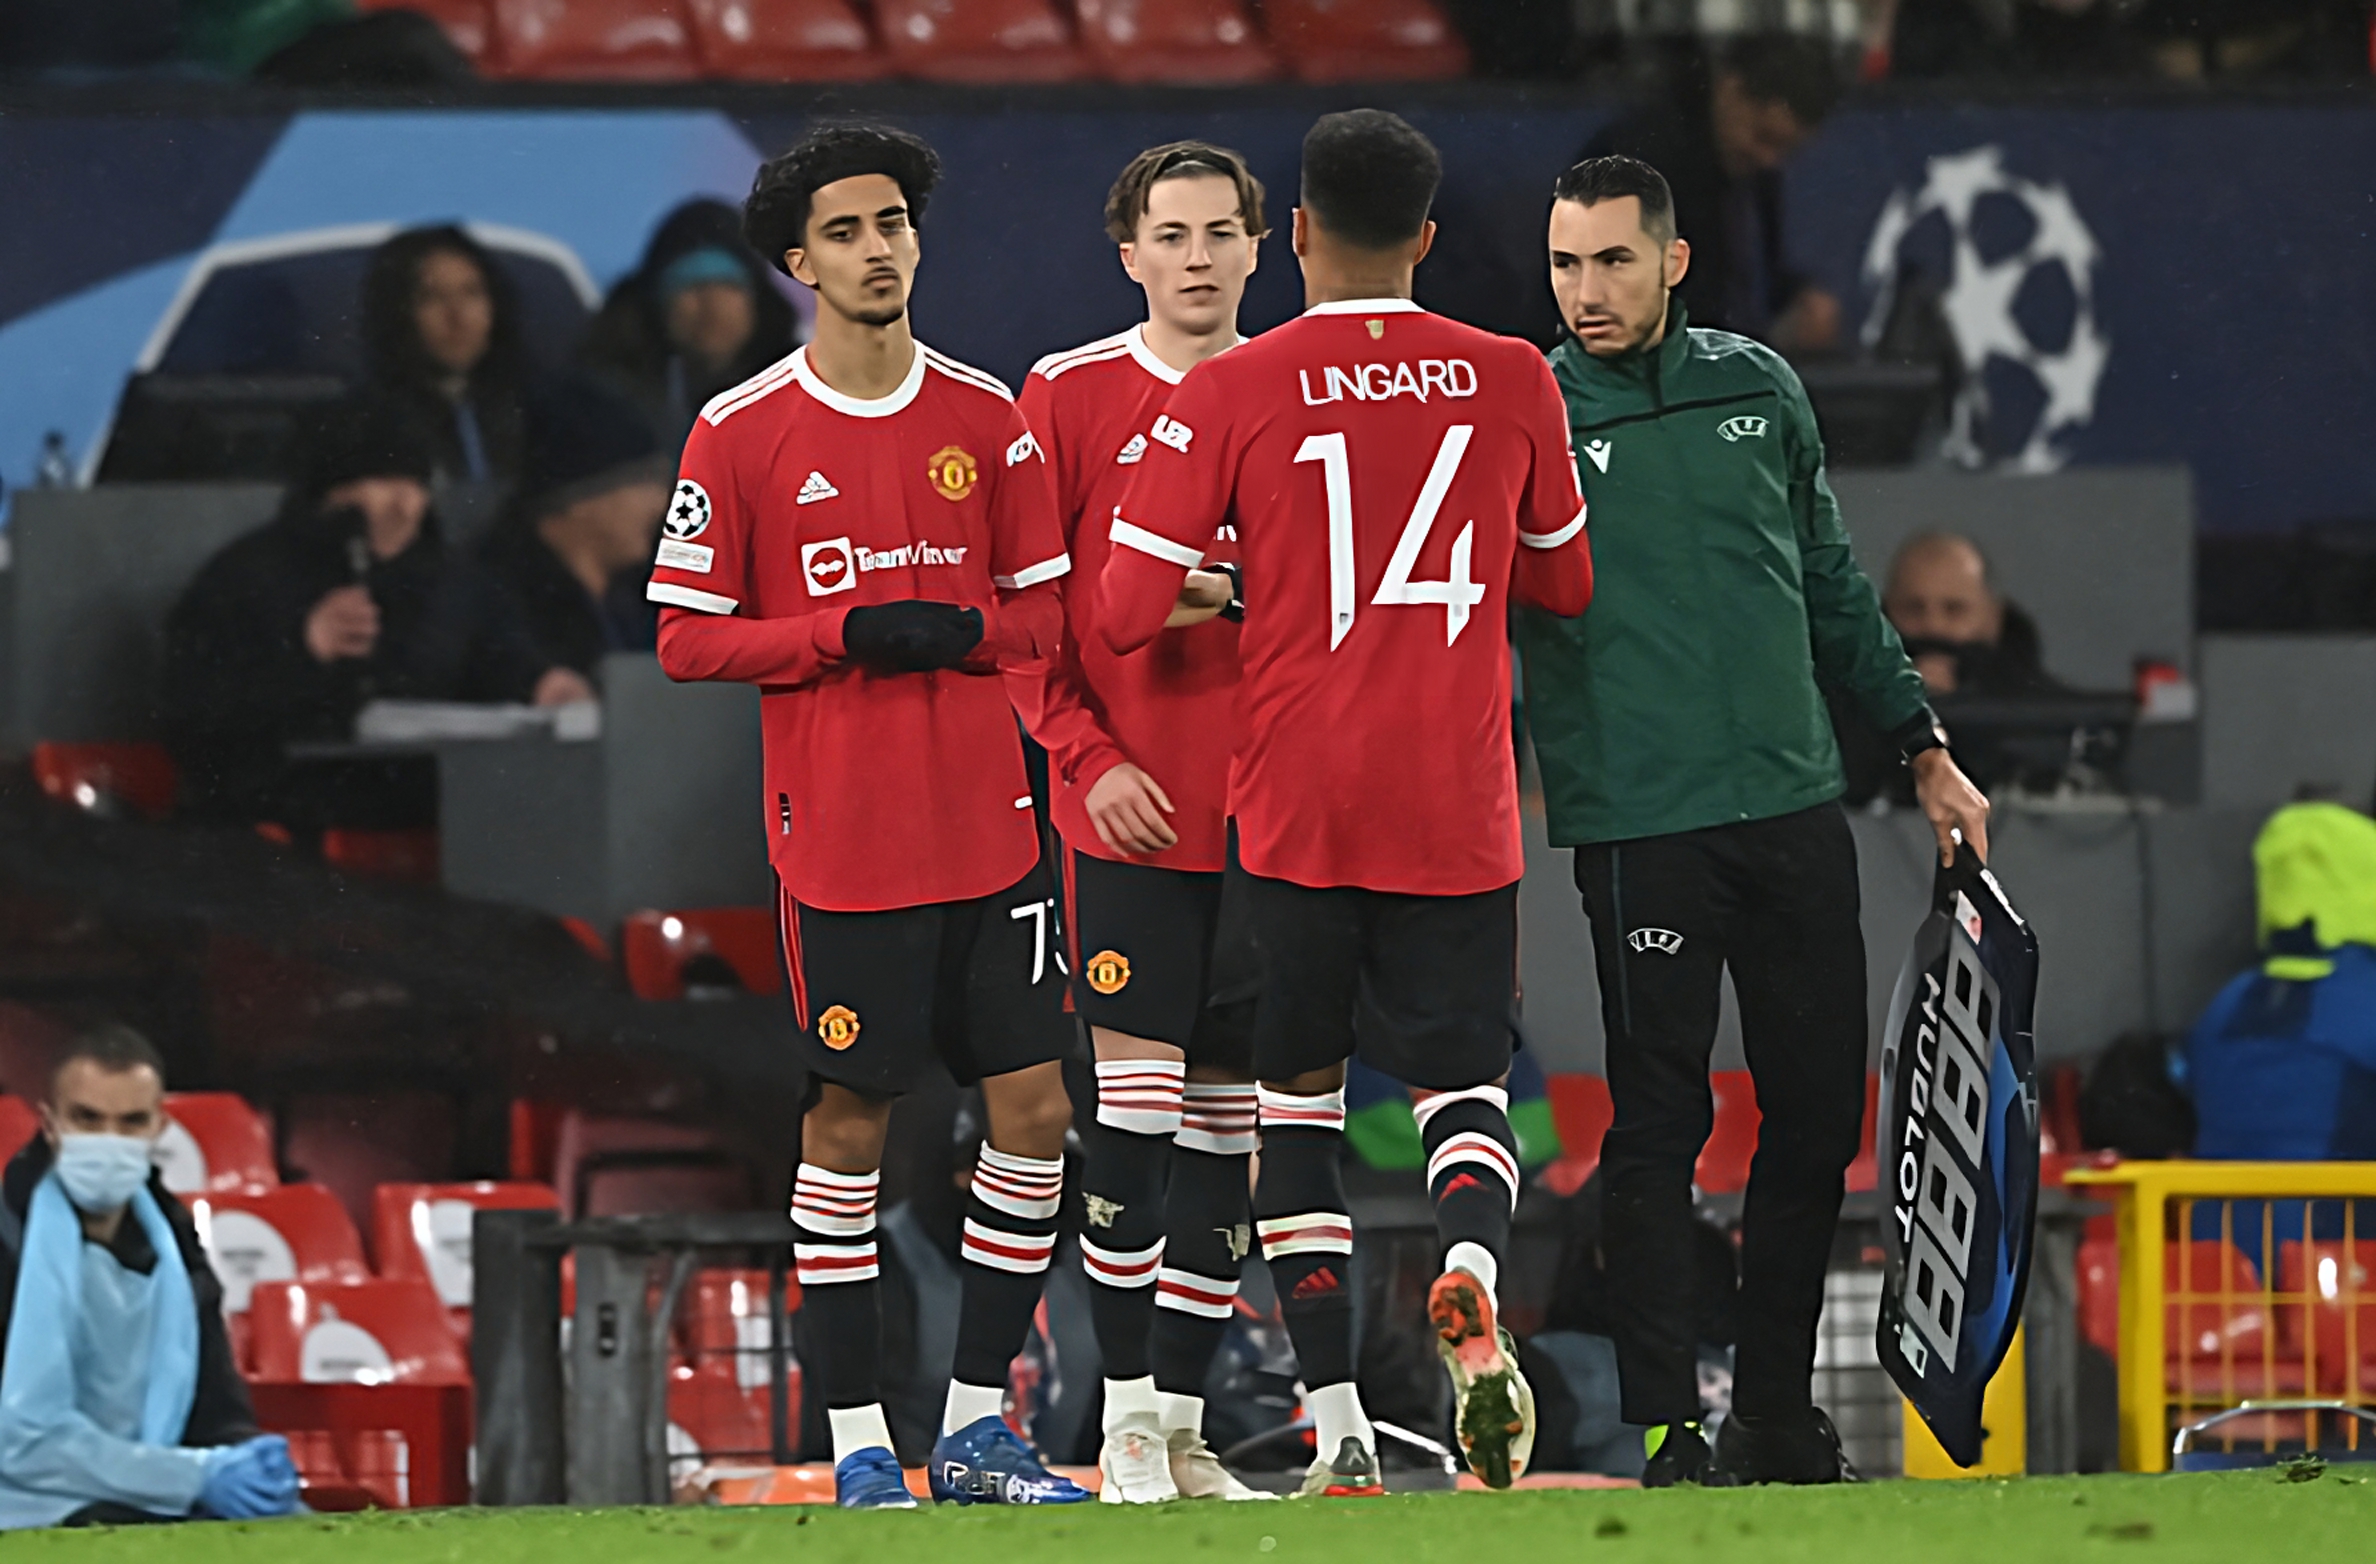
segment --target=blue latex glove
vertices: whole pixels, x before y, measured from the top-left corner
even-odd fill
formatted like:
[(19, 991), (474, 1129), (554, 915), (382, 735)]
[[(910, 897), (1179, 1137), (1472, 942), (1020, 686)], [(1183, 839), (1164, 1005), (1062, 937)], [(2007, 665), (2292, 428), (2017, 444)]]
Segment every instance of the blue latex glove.
[(218, 1447), (208, 1453), (204, 1479), (196, 1510), (200, 1514), (227, 1519), (252, 1519), (289, 1514), (297, 1508), (299, 1483), (284, 1437), (264, 1435), (233, 1446)]

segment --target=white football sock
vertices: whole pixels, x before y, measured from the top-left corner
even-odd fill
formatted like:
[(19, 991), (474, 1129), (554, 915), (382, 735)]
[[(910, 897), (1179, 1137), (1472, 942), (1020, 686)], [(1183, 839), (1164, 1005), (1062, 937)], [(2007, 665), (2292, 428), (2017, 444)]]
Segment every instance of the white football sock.
[(1153, 1377), (1149, 1375), (1129, 1380), (1105, 1379), (1104, 1384), (1103, 1430), (1110, 1435), (1124, 1419), (1136, 1415), (1152, 1419), (1158, 1413), (1158, 1399)]
[(1453, 1244), (1446, 1253), (1444, 1263), (1446, 1268), (1466, 1271), (1480, 1283), (1498, 1315), (1498, 1261), (1491, 1251), (1476, 1242), (1464, 1240)]
[(870, 1448), (893, 1449), (884, 1409), (877, 1403), (859, 1407), (828, 1409), (827, 1413), (831, 1437), (833, 1458), (837, 1465), (851, 1454)]
[(973, 1386), (951, 1380), (945, 1405), (943, 1435), (956, 1432), (986, 1417), (997, 1417), (1003, 1413), (1004, 1386)]
[(1203, 1397), (1164, 1392), (1158, 1395), (1158, 1424), (1167, 1436), (1176, 1429), (1187, 1429), (1200, 1435), (1205, 1403)]
[(1374, 1456), (1376, 1448), (1374, 1431), (1361, 1406), (1356, 1383), (1347, 1381), (1308, 1392), (1306, 1399), (1314, 1418), (1318, 1459), (1325, 1463), (1334, 1461), (1345, 1438), (1355, 1439)]

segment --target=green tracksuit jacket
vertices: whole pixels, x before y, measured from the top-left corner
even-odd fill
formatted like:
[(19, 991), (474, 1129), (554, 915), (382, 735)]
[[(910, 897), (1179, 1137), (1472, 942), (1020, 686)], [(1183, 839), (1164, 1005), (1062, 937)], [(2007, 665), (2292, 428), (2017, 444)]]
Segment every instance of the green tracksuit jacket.
[(1527, 716), (1542, 773), (1552, 843), (1567, 846), (1641, 838), (1788, 814), (1836, 798), (1844, 787), (1840, 760), (1817, 677), (1850, 692), (1881, 731), (1905, 736), (1930, 720), (1923, 687), (1856, 560), (1827, 480), (1813, 410), (1795, 373), (1769, 348), (1736, 334), (1689, 327), (1678, 303), (1658, 348), (1603, 361), (1570, 339), (1550, 355), (1568, 406), (1594, 561), (1595, 591), (1590, 610), (1574, 621), (1521, 609), (1519, 631)]

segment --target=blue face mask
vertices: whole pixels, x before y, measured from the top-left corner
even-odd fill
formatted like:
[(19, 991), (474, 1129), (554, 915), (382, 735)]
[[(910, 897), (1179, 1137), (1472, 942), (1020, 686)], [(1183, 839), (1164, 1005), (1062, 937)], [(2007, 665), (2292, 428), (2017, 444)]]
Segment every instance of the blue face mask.
[(150, 1139), (98, 1133), (66, 1133), (59, 1136), (55, 1168), (62, 1187), (76, 1208), (94, 1214), (116, 1211), (126, 1205), (151, 1176), (153, 1143)]

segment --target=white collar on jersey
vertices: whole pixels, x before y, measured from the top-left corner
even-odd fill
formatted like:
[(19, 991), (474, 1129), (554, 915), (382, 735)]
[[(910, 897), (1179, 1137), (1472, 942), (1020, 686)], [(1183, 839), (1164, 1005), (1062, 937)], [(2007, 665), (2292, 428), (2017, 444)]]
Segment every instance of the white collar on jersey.
[[(1129, 354), (1143, 369), (1166, 384), (1177, 385), (1184, 380), (1186, 372), (1172, 367), (1158, 356), (1145, 342), (1145, 323), (1141, 322), (1128, 330), (1124, 335)], [(1241, 336), (1233, 336), (1229, 347), (1240, 345), (1246, 340)]]
[(1303, 313), (1307, 315), (1368, 314), (1424, 312), (1413, 300), (1402, 298), (1380, 298), (1331, 301), (1309, 306)]
[(910, 368), (897, 388), (882, 398), (869, 400), (848, 396), (829, 387), (809, 366), (805, 345), (796, 350), (791, 359), (793, 377), (810, 395), (833, 410), (853, 417), (874, 418), (890, 416), (903, 410), (914, 400), (923, 382), (927, 369), (925, 347), (918, 342), (913, 344), (913, 356)]

